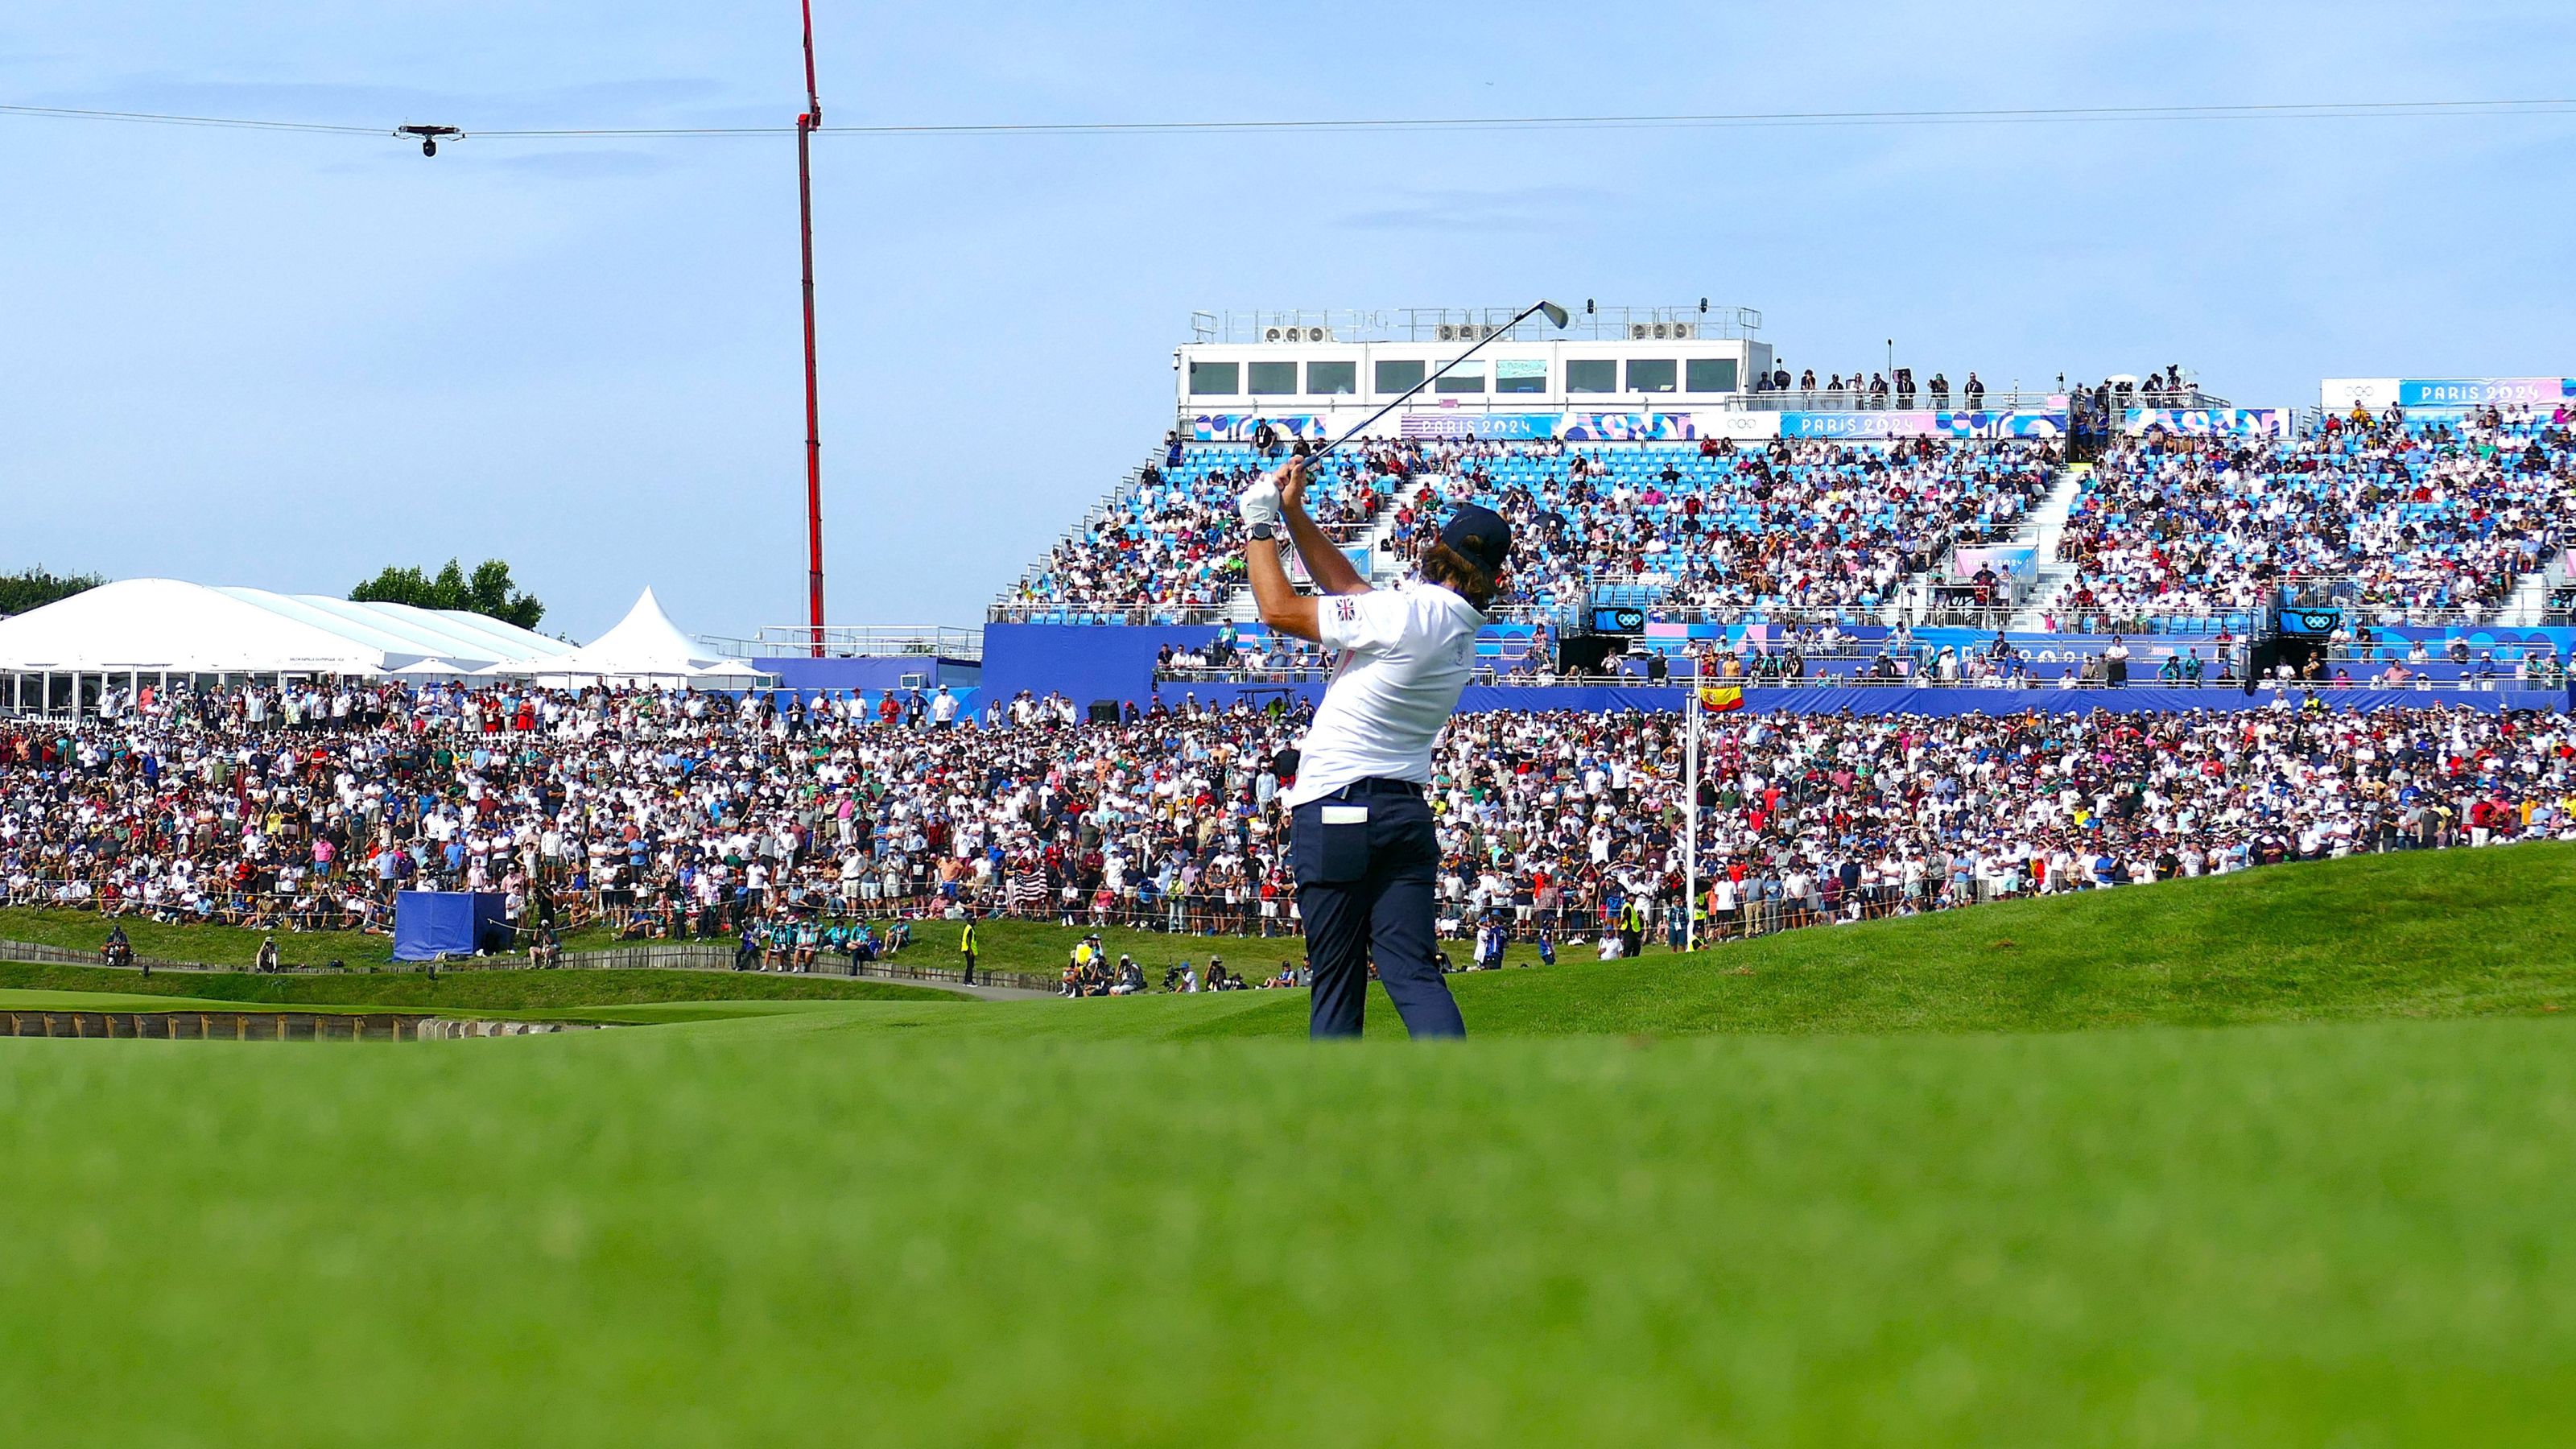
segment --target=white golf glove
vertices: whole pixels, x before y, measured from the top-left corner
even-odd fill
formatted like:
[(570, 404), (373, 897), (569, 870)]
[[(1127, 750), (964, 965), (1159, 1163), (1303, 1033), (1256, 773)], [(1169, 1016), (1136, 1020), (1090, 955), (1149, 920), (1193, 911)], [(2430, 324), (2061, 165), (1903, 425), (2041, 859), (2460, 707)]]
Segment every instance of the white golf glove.
[(1282, 521), (1282, 501), (1280, 489), (1274, 477), (1266, 476), (1239, 495), (1237, 502), (1239, 516), (1247, 530), (1264, 523), (1276, 526)]

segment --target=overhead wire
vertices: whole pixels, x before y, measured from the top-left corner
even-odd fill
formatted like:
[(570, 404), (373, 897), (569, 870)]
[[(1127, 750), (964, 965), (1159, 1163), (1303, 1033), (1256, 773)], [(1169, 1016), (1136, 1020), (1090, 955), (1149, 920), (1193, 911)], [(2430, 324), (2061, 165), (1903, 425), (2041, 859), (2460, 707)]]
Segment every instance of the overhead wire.
[[(2576, 106), (2576, 98), (1945, 109), (1338, 119), (914, 123), (821, 126), (816, 134), (864, 137), (1150, 136), (1192, 134), (1298, 134), (1511, 131), (2019, 125), (2120, 122), (2406, 118), (2564, 113)], [(0, 116), (369, 136), (390, 135), (394, 127), (0, 103)], [(630, 139), (791, 135), (794, 125), (466, 128), (481, 139)]]
[(97, 109), (0, 104), (0, 114), (43, 118), (311, 133), (389, 136), (391, 127), (203, 116)]

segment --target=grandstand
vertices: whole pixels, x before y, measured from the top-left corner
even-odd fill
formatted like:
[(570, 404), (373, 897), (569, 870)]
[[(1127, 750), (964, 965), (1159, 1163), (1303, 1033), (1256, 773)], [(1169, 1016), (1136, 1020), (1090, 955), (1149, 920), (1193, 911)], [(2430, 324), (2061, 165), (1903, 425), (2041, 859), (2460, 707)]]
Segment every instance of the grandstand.
[[(1928, 369), (1796, 370), (1761, 336), (1758, 311), (1700, 307), (1588, 308), (1563, 335), (1528, 322), (1334, 456), (1315, 488), (1319, 516), (1368, 578), (1391, 583), (1446, 506), (1474, 499), (1513, 517), (1523, 543), (1512, 601), (1482, 633), (1478, 650), (1495, 686), (1664, 681), (1705, 673), (1769, 684), (2030, 686), (2265, 679), (2405, 687), (2548, 685), (2569, 653), (2567, 388), (2555, 379), (2329, 379), (2315, 409), (2232, 406), (2178, 366), (2031, 392)], [(1396, 313), (1200, 313), (1175, 357), (1175, 416), (1161, 443), (996, 600), (987, 618), (988, 690), (1136, 701), (1165, 685), (1225, 700), (1242, 688), (1312, 695), (1324, 672), (1310, 652), (1263, 635), (1230, 546), (1232, 496), (1304, 440), (1339, 436), (1512, 313), (1428, 309)]]
[[(2233, 406), (2180, 366), (2026, 390), (2015, 375), (1948, 366), (1811, 367), (1765, 341), (1759, 311), (1704, 302), (1664, 307), (1585, 306), (1562, 332), (1503, 309), (1199, 313), (1173, 356), (1173, 412), (1144, 457), (1018, 574), (977, 629), (781, 628), (704, 644), (800, 690), (854, 693), (879, 712), (946, 692), (968, 719), (1013, 710), (1022, 695), (1095, 717), (1167, 704), (1313, 700), (1330, 670), (1316, 649), (1266, 634), (1244, 586), (1232, 500), (1301, 444), (1367, 429), (1327, 459), (1309, 496), (1318, 519), (1368, 579), (1392, 584), (1448, 507), (1475, 500), (1512, 517), (1522, 542), (1509, 600), (1480, 632), (1473, 708), (1678, 707), (1680, 680), (1740, 682), (1765, 709), (1930, 707), (1887, 691), (2023, 690), (2016, 707), (2085, 708), (2088, 688), (2201, 687), (2307, 686), (2416, 691), (2449, 688), (2543, 698), (2564, 690), (2576, 585), (2568, 548), (2576, 485), (2576, 382), (2556, 378), (2325, 379), (2315, 408)], [(264, 667), (276, 681), (432, 668), (379, 642)], [(1482, 353), (1380, 419), (1377, 411), (1477, 343)], [(22, 681), (0, 704), (53, 711), (56, 688)], [(95, 695), (75, 665), (51, 664), (75, 713)]]

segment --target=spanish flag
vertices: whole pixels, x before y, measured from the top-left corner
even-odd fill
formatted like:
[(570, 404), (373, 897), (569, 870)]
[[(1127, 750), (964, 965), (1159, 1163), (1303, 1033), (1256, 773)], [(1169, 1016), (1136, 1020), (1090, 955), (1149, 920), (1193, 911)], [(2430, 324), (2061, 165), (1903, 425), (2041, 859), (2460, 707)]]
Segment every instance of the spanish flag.
[(1699, 688), (1698, 698), (1701, 709), (1706, 712), (1718, 713), (1740, 710), (1743, 705), (1743, 688), (1736, 684), (1701, 684)]

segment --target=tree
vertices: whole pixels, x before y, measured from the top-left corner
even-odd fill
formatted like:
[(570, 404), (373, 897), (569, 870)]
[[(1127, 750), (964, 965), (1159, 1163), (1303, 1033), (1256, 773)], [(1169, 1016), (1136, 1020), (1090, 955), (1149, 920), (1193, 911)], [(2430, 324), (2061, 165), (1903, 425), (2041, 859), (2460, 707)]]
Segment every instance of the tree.
[(525, 628), (534, 628), (545, 612), (545, 606), (535, 596), (516, 589), (507, 562), (487, 558), (468, 575), (453, 557), (433, 576), (414, 566), (387, 566), (374, 578), (360, 584), (348, 594), (352, 601), (400, 603), (430, 609), (457, 609), (483, 614)]
[(22, 613), (56, 602), (104, 583), (105, 579), (98, 575), (56, 575), (38, 565), (14, 574), (0, 575), (0, 616)]

